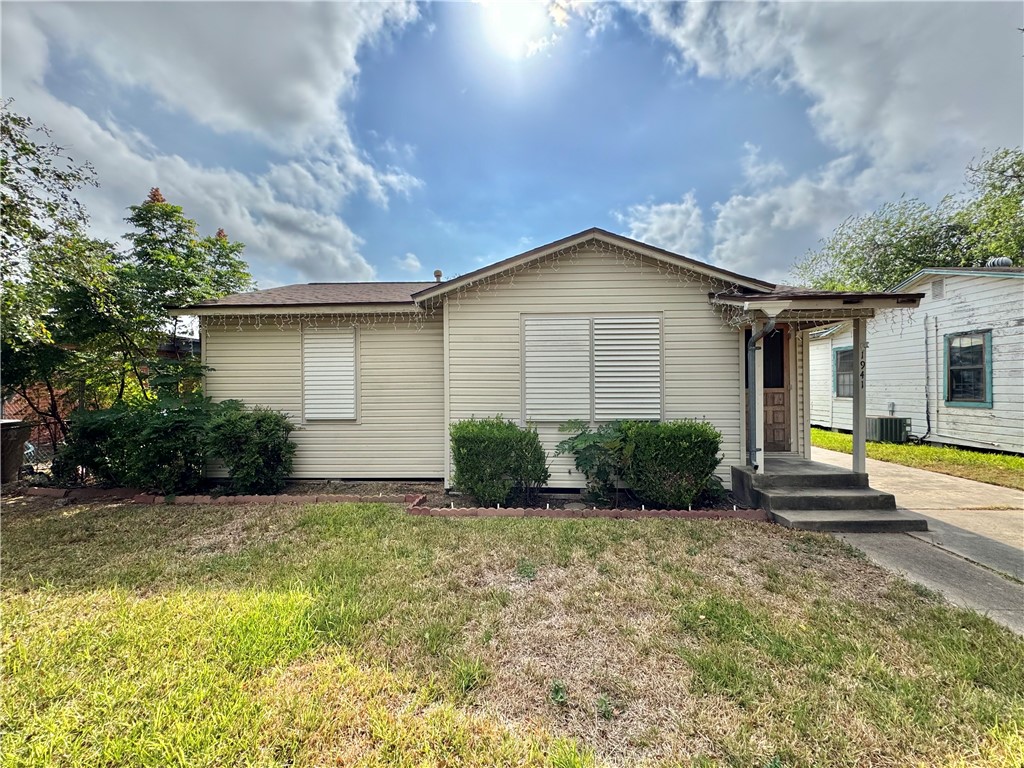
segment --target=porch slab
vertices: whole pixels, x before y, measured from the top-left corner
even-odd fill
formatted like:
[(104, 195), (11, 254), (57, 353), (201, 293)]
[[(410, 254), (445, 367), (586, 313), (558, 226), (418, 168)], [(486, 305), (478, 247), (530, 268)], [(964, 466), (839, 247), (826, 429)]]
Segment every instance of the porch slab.
[(774, 522), (788, 528), (811, 531), (857, 533), (897, 533), (928, 531), (928, 522), (925, 517), (905, 510), (778, 510), (769, 513)]

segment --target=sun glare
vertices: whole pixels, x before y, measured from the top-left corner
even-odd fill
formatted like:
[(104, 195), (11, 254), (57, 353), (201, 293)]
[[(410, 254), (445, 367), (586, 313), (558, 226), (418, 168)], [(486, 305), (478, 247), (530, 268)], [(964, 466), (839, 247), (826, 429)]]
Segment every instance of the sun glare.
[(520, 60), (536, 53), (548, 46), (555, 38), (554, 27), (546, 2), (524, 2), (484, 0), (481, 4), (484, 37), (492, 49), (501, 56), (513, 60)]

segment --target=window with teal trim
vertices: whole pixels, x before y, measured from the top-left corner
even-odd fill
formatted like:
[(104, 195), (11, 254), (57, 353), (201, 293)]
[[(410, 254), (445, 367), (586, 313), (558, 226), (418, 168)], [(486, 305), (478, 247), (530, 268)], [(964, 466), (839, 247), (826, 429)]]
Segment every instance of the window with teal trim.
[(992, 380), (991, 331), (972, 331), (945, 335), (945, 403), (949, 406), (976, 407), (992, 407)]
[(853, 349), (849, 347), (833, 349), (833, 371), (834, 395), (838, 398), (852, 398), (854, 390), (855, 363)]

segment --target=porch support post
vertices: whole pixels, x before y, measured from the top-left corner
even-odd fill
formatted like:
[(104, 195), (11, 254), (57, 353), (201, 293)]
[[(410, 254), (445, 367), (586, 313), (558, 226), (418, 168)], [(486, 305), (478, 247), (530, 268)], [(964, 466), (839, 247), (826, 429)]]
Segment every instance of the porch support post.
[[(764, 395), (764, 387), (763, 382), (764, 372), (763, 339), (756, 343), (754, 354), (754, 365), (753, 388), (749, 395), (752, 405), (756, 471), (757, 474), (764, 474), (766, 461), (765, 450)], [(762, 333), (765, 327), (765, 321), (755, 321), (752, 331), (755, 338)]]
[(855, 377), (852, 404), (852, 433), (853, 451), (852, 468), (854, 472), (862, 473), (866, 472), (866, 319), (858, 318), (853, 320), (853, 353), (855, 369)]
[(812, 460), (811, 429), (810, 346), (810, 333), (807, 329), (799, 334), (799, 342), (802, 352), (802, 373), (801, 390), (803, 406), (801, 416), (802, 421), (801, 428), (804, 459)]

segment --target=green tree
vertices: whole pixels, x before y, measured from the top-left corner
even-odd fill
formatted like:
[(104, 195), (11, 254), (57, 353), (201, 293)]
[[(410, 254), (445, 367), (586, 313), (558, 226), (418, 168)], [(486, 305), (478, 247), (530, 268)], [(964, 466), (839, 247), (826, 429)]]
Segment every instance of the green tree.
[(50, 138), (45, 128), (35, 129), (29, 119), (15, 115), (5, 103), (3, 114), (3, 320), (0, 347), (3, 369), (2, 397), (20, 396), (38, 415), (58, 425), (58, 436), (67, 435), (66, 415), (73, 405), (100, 407), (134, 397), (148, 399), (167, 392), (179, 393), (182, 379), (196, 380), (198, 361), (165, 361), (156, 359), (157, 344), (178, 332), (177, 318), (171, 318), (166, 307), (184, 305), (253, 287), (253, 281), (241, 254), (244, 244), (229, 241), (223, 230), (211, 237), (200, 237), (195, 221), (186, 217), (181, 207), (169, 204), (155, 187), (143, 204), (132, 206), (127, 220), (133, 229), (125, 235), (126, 250), (86, 235), (86, 210), (74, 196), (76, 189), (96, 181), (89, 166), (75, 166), (55, 143), (36, 143), (40, 137)]
[(913, 198), (885, 204), (872, 213), (848, 219), (839, 226), (817, 251), (812, 251), (794, 267), (794, 273), (802, 283), (817, 288), (833, 290), (883, 290), (891, 287), (923, 268), (983, 266), (993, 256), (1008, 256), (1018, 262), (1024, 252), (1024, 153), (1019, 149), (1003, 149), (968, 167), (965, 192), (949, 195), (933, 207)]
[(982, 263), (993, 257), (1008, 256), (1020, 264), (1019, 258), (1024, 252), (1024, 152), (1018, 149), (1004, 149), (996, 152), (980, 163), (968, 166), (967, 179), (969, 186), (978, 192), (956, 214), (954, 222), (966, 232), (963, 245), (973, 261)]
[(13, 112), (9, 99), (0, 103), (0, 274), (2, 278), (2, 295), (0, 307), (0, 327), (4, 343), (15, 345), (46, 337), (48, 332), (44, 319), (48, 307), (38, 303), (42, 294), (28, 290), (30, 286), (40, 281), (50, 284), (64, 280), (66, 276), (83, 283), (102, 280), (105, 272), (92, 261), (93, 251), (66, 247), (68, 242), (82, 236), (88, 219), (85, 208), (75, 195), (84, 187), (97, 185), (95, 172), (89, 164), (77, 164), (61, 146), (50, 140), (50, 131), (44, 126), (35, 126), (31, 119)]
[(254, 282), (241, 255), (244, 245), (230, 241), (222, 228), (212, 237), (200, 238), (196, 222), (185, 216), (182, 207), (168, 203), (158, 188), (153, 188), (145, 202), (129, 207), (130, 215), (125, 219), (135, 229), (124, 236), (131, 245), (123, 260), (121, 279), (124, 285), (123, 292), (135, 298), (135, 315), (140, 321), (139, 333), (164, 334), (170, 321), (172, 335), (176, 335), (177, 321), (169, 318), (166, 308), (170, 306), (186, 306), (203, 300), (252, 289)]

